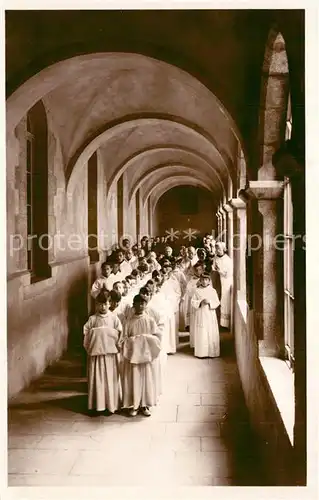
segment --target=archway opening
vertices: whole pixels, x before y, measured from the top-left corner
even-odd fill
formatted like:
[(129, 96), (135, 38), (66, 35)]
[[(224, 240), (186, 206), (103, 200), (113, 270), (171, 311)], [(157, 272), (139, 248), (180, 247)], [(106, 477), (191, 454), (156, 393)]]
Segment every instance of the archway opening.
[(209, 191), (203, 188), (189, 185), (175, 187), (169, 190), (161, 196), (155, 208), (153, 216), (153, 234), (168, 236), (168, 242), (175, 247), (194, 245), (199, 244), (205, 233), (209, 232), (216, 231), (216, 202)]

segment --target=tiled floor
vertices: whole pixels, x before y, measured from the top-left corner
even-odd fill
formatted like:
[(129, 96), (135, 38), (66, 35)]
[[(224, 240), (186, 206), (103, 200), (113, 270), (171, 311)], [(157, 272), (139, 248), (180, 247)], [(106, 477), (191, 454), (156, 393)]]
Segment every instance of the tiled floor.
[(66, 357), (48, 370), (44, 376), (9, 404), (9, 433), (8, 486), (142, 486), (152, 484), (173, 486), (262, 485), (258, 468), (258, 457), (254, 450), (235, 361), (227, 335), (222, 342), (222, 357), (217, 359), (195, 359), (186, 343), (182, 344), (177, 354), (169, 356), (165, 390), (158, 407), (154, 409), (150, 418), (141, 416), (132, 419), (123, 414), (92, 418), (86, 415), (86, 386), (81, 358), (75, 355)]

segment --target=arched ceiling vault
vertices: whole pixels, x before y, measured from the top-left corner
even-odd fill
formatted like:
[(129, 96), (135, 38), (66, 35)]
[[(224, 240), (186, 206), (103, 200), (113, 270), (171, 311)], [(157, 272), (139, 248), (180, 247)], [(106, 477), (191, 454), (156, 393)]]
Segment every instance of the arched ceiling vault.
[(208, 175), (199, 169), (196, 165), (174, 162), (169, 162), (169, 163), (157, 165), (147, 172), (142, 174), (137, 181), (132, 187), (129, 192), (128, 198), (130, 204), (138, 189), (143, 187), (144, 192), (147, 185), (151, 184), (156, 184), (163, 176), (168, 177), (175, 174), (179, 171), (187, 171), (195, 177), (203, 179), (207, 184), (211, 186), (213, 191), (220, 196), (223, 191), (223, 186), (219, 178), (213, 175), (210, 171)]
[(189, 167), (181, 165), (171, 165), (173, 166), (164, 167), (158, 170), (158, 172), (144, 178), (141, 183), (142, 203), (145, 205), (149, 196), (150, 196), (154, 189), (164, 181), (174, 178), (188, 176), (192, 179), (198, 179), (213, 193), (215, 197), (221, 197), (220, 191), (212, 181), (209, 177), (199, 172), (193, 167)]
[[(158, 138), (158, 144), (136, 150), (126, 158), (110, 175), (108, 183), (107, 183), (109, 191), (124, 172), (130, 170), (131, 187), (139, 178), (151, 171), (159, 164), (163, 164), (171, 162), (178, 163), (180, 162), (196, 164), (200, 170), (210, 175), (216, 176), (220, 181), (222, 189), (226, 189), (225, 179), (220, 177), (214, 166), (214, 157), (211, 150), (206, 147), (207, 151), (210, 156), (204, 154), (205, 150), (205, 146), (202, 142), (197, 145), (201, 147), (198, 151), (188, 146), (186, 140), (188, 136), (180, 137), (180, 144), (172, 143), (168, 144), (164, 143), (159, 143), (159, 139), (165, 140), (166, 135)], [(147, 138), (144, 132), (142, 137), (144, 143)], [(173, 139), (171, 132), (167, 138)], [(103, 157), (103, 148), (100, 149)], [(109, 142), (107, 152), (109, 149), (110, 143)]]
[[(149, 195), (151, 206), (151, 212), (153, 216), (157, 204), (159, 200), (166, 192), (175, 187), (180, 186), (186, 186), (199, 187), (208, 191), (211, 195), (213, 194), (211, 191), (201, 180), (195, 179), (191, 176), (180, 176), (172, 177), (163, 181), (155, 187)], [(146, 204), (148, 199), (147, 197), (144, 207), (146, 210)]]
[[(110, 168), (110, 161), (113, 162), (113, 169), (112, 181), (116, 183), (123, 172), (130, 166), (126, 159), (130, 152), (134, 155), (140, 144), (144, 144), (146, 140), (149, 145), (155, 147), (159, 147), (162, 143), (167, 144), (170, 142), (183, 146), (186, 144), (190, 145), (195, 151), (203, 151), (210, 159), (210, 163), (214, 165), (215, 170), (224, 181), (225, 185), (227, 184), (228, 175), (234, 175), (234, 171), (228, 157), (227, 160), (223, 157), (212, 139), (204, 135), (203, 132), (193, 128), (191, 123), (187, 124), (179, 122), (177, 117), (165, 116), (143, 116), (135, 117), (132, 116), (124, 117), (122, 122), (112, 125), (108, 124), (108, 129), (100, 133), (87, 143), (76, 158), (75, 163), (71, 162), (68, 166), (66, 173), (68, 185), (68, 191), (72, 192), (78, 178), (91, 155), (99, 148), (102, 147), (110, 154), (111, 150), (109, 146), (111, 140), (115, 150), (120, 149), (121, 151), (116, 150), (116, 157), (109, 158), (106, 164)], [(118, 160), (123, 156), (123, 161), (118, 165)]]
[[(229, 177), (236, 177), (240, 135), (236, 126), (227, 111), (213, 93), (198, 80), (181, 69), (159, 60), (137, 54), (104, 52), (73, 57), (57, 63), (44, 69), (23, 84), (7, 99), (7, 133), (12, 132), (21, 119), (38, 100), (42, 98), (60, 144), (64, 162), (67, 187), (70, 194), (89, 158), (99, 148), (104, 154), (104, 165), (112, 184), (130, 165), (130, 159), (144, 148), (158, 148), (165, 145), (174, 144), (181, 148), (188, 147), (196, 154), (201, 155), (212, 166), (225, 188)], [(199, 170), (204, 170), (204, 166), (199, 166)]]

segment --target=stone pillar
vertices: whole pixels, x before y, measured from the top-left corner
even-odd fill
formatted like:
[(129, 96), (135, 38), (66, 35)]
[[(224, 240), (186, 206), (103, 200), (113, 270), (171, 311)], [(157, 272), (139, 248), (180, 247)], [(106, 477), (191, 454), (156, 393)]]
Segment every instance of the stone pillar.
[(237, 298), (246, 299), (246, 251), (247, 235), (246, 212), (246, 203), (240, 198), (232, 198), (230, 203), (234, 210), (234, 217), (233, 222), (234, 226), (233, 245), (234, 273), (234, 287), (237, 292)]
[(221, 215), (219, 211), (219, 209), (216, 213), (217, 221), (217, 234), (216, 239), (218, 238), (221, 233), (222, 229), (221, 228), (222, 224), (221, 219)]
[(152, 210), (151, 203), (151, 199), (149, 196), (148, 201), (148, 206), (147, 204), (148, 212), (148, 234), (151, 238), (152, 234)]
[(228, 254), (232, 260), (233, 258), (233, 236), (234, 232), (233, 225), (233, 208), (231, 204), (227, 203), (223, 205), (223, 208), (226, 213), (227, 225), (227, 233), (225, 236), (225, 240), (228, 251)]
[(284, 345), (283, 325), (282, 316), (280, 312), (283, 284), (280, 279), (281, 271), (277, 265), (278, 256), (278, 252), (283, 250), (276, 250), (277, 238), (277, 234), (282, 234), (282, 228), (278, 232), (277, 218), (277, 214), (282, 206), (283, 182), (277, 181), (250, 181), (248, 186), (245, 190), (246, 194), (253, 200), (257, 201), (259, 224), (254, 227), (258, 237), (259, 248), (254, 244), (257, 259), (255, 259), (254, 292), (255, 299), (254, 304), (255, 326), (260, 338), (259, 349), (260, 356), (278, 356), (282, 353)]
[(222, 223), (222, 231), (220, 235), (220, 241), (224, 242), (227, 246), (227, 237), (228, 233), (227, 220), (227, 213), (225, 209), (224, 209), (222, 205), (219, 210), (221, 215)]

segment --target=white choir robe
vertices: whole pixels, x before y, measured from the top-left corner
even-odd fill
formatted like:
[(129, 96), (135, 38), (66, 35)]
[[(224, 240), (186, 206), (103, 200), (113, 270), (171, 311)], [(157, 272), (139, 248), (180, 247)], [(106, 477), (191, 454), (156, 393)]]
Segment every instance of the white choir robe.
[(181, 259), (180, 267), (183, 272), (186, 272), (190, 265), (191, 265), (191, 261), (188, 257)]
[[(185, 327), (190, 326), (191, 312), (191, 298), (193, 293), (197, 286), (199, 278), (196, 276), (192, 276), (190, 280), (188, 281), (182, 305), (182, 309), (184, 317)], [(192, 348), (193, 346), (192, 339), (190, 337), (190, 344)]]
[(92, 286), (91, 291), (91, 296), (95, 299), (99, 294), (103, 287), (110, 291), (112, 290), (114, 281), (113, 275), (111, 274), (108, 278), (103, 276), (99, 277), (101, 278), (96, 279)]
[[(194, 355), (199, 358), (204, 357), (219, 357), (220, 353), (220, 338), (217, 318), (215, 310), (220, 304), (216, 290), (210, 285), (206, 287), (198, 287), (194, 293), (191, 300), (194, 311), (193, 331), (194, 351)], [(210, 304), (200, 306), (202, 300), (206, 299)]]
[[(98, 411), (104, 411), (107, 409), (113, 413), (121, 407), (121, 388), (117, 352), (112, 354), (96, 355), (88, 355), (87, 371), (88, 383), (88, 409), (94, 409)], [(90, 339), (90, 335), (94, 328), (110, 328), (118, 331), (118, 339), (122, 330), (122, 326), (117, 316), (109, 311), (105, 314), (100, 314), (92, 315), (84, 326), (83, 331), (84, 337), (83, 344), (87, 349)]]
[(221, 299), (220, 322), (220, 326), (227, 328), (231, 327), (230, 326), (231, 304), (232, 289), (233, 285), (233, 264), (231, 259), (226, 253), (221, 257), (216, 257), (215, 261), (218, 266), (220, 276), (221, 290)]
[(178, 280), (180, 287), (180, 295), (178, 311), (178, 330), (181, 331), (185, 331), (185, 323), (183, 311), (183, 300), (186, 290), (187, 284), (187, 280), (184, 272), (182, 268), (176, 270), (174, 270), (171, 276)]
[[(135, 363), (131, 363), (128, 359), (124, 358), (123, 383), (123, 407), (136, 409), (147, 406), (155, 406), (159, 398), (160, 385), (158, 364), (159, 362), (159, 356), (154, 361), (139, 364)], [(121, 340), (124, 344), (126, 338), (138, 335), (149, 334), (161, 337), (154, 319), (145, 312), (141, 316), (134, 315), (127, 320), (123, 330), (123, 336)]]
[(130, 265), (132, 269), (132, 270), (137, 268), (138, 264), (138, 258), (137, 256), (133, 256), (129, 261), (127, 261)]
[(120, 265), (120, 271), (123, 277), (122, 279), (123, 281), (126, 277), (127, 276), (131, 274), (132, 268), (132, 267), (128, 261), (124, 260), (123, 261)]
[(112, 272), (110, 276), (110, 278), (111, 276), (113, 280), (113, 284), (117, 282), (122, 281), (124, 280), (126, 276), (120, 271), (116, 272), (118, 273), (114, 273)]
[[(164, 340), (166, 329), (166, 308), (158, 307), (158, 304), (154, 303), (152, 299), (151, 299), (146, 308), (145, 313), (155, 320), (157, 327), (158, 332), (162, 335), (161, 345), (163, 346), (165, 342)], [(164, 382), (165, 371), (166, 355), (166, 350), (165, 353), (165, 357), (162, 353), (159, 357), (159, 361), (155, 363), (154, 368), (158, 370), (158, 395), (160, 396), (162, 393)], [(123, 326), (127, 324), (129, 320), (134, 317), (135, 313), (133, 305), (131, 306), (127, 303), (120, 313), (119, 317)], [(121, 379), (123, 375), (123, 358), (121, 355), (120, 363), (120, 367)]]
[(159, 378), (160, 382), (159, 389), (159, 394), (162, 394), (165, 382), (165, 378), (167, 358), (168, 347), (169, 327), (169, 323), (167, 315), (167, 302), (163, 294), (159, 291), (158, 293), (154, 294), (148, 306), (159, 315), (160, 319), (158, 325), (162, 334), (161, 347), (161, 351), (159, 359)]
[(167, 353), (168, 354), (172, 354), (176, 353), (177, 346), (178, 340), (177, 322), (176, 317), (178, 313), (179, 304), (178, 285), (177, 281), (170, 278), (163, 283), (160, 292), (165, 297), (166, 303), (166, 314), (168, 321)]

